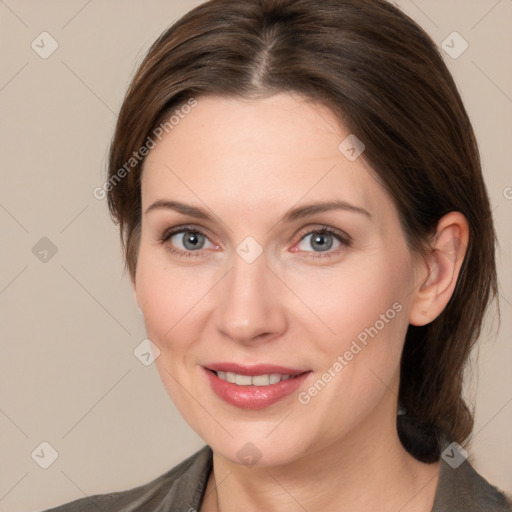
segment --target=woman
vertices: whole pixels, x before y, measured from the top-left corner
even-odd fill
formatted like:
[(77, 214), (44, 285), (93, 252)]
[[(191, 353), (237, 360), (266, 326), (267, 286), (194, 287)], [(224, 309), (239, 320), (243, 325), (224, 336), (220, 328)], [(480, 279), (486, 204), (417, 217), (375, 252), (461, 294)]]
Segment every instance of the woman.
[(495, 233), (474, 134), (454, 83), (432, 40), (404, 14), (384, 0), (212, 0), (197, 7), (167, 30), (153, 45), (134, 78), (122, 106), (110, 152), (109, 178), (104, 188), (113, 218), (119, 223), (128, 268), (165, 388), (187, 422), (205, 440), (205, 448), (157, 479), (133, 490), (81, 499), (53, 510), (264, 511), (503, 511), (510, 510), (504, 495), (474, 471), (463, 448), (472, 431), (473, 417), (462, 397), (462, 371), (482, 325), (485, 310), (498, 291), (494, 258)]

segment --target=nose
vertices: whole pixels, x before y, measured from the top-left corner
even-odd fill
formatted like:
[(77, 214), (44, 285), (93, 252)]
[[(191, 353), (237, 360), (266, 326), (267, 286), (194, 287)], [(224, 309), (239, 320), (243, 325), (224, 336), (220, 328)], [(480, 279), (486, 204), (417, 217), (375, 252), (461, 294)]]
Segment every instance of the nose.
[(269, 341), (283, 334), (287, 327), (287, 319), (285, 307), (284, 286), (268, 267), (263, 253), (254, 262), (248, 263), (235, 253), (233, 266), (219, 287), (219, 304), (215, 311), (216, 328), (222, 334), (239, 343), (248, 344), (256, 342)]

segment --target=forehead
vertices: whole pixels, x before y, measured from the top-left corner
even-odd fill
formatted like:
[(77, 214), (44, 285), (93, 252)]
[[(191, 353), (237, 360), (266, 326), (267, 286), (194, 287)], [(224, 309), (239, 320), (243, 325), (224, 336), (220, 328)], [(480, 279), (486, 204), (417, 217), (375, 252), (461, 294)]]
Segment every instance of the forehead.
[(144, 164), (142, 183), (143, 209), (151, 202), (178, 196), (196, 203), (202, 198), (218, 204), (231, 205), (234, 211), (262, 212), (266, 206), (281, 204), (285, 208), (300, 201), (329, 200), (341, 199), (370, 210), (389, 200), (384, 191), (373, 179), (363, 158), (349, 159), (339, 145), (351, 135), (331, 110), (324, 106), (297, 96), (284, 93), (261, 99), (236, 99), (220, 97), (198, 97), (196, 106), (168, 131), (149, 153)]

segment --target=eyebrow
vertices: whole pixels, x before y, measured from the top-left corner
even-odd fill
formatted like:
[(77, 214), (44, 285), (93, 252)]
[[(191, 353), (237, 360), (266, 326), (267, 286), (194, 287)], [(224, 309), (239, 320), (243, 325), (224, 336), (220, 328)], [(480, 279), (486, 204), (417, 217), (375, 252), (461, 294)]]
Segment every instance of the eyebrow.
[[(279, 218), (278, 223), (288, 223), (319, 213), (335, 210), (341, 210), (361, 214), (371, 219), (371, 214), (365, 209), (342, 200), (335, 200), (331, 201), (311, 203), (303, 206), (293, 208), (286, 212)], [(177, 201), (158, 200), (149, 206), (145, 212), (146, 214), (153, 210), (165, 209), (177, 211), (179, 213), (207, 221), (213, 221), (213, 217), (205, 210), (201, 208)]]

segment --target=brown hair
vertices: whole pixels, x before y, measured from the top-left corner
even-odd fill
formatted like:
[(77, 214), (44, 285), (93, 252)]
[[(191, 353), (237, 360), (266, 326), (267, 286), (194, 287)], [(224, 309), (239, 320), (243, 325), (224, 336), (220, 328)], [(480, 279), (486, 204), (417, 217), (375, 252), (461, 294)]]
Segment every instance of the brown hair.
[[(434, 43), (418, 25), (390, 3), (379, 0), (210, 0), (193, 9), (168, 29), (153, 44), (134, 77), (122, 105), (110, 151), (108, 203), (113, 218), (119, 223), (130, 278), (135, 278), (141, 219), (140, 179), (144, 160), (131, 161), (132, 155), (147, 143), (148, 138), (175, 108), (189, 99), (212, 94), (236, 97), (256, 97), (281, 92), (294, 92), (328, 106), (365, 145), (364, 157), (396, 203), (410, 248), (421, 253), (441, 217), (452, 210), (462, 212), (469, 222), (470, 240), (454, 294), (442, 314), (424, 327), (409, 326), (402, 357), (399, 401), (408, 414), (397, 423), (402, 443), (415, 457), (426, 461), (438, 458), (438, 434), (443, 433), (462, 444), (473, 430), (473, 416), (462, 397), (463, 371), (470, 351), (480, 332), (484, 313), (491, 299), (496, 297), (495, 236), (488, 197), (482, 175), (475, 135), (454, 82)], [(416, 443), (411, 424), (428, 434), (431, 442)], [(132, 167), (119, 179), (119, 170), (129, 162)]]

